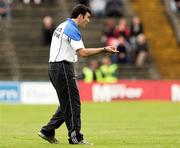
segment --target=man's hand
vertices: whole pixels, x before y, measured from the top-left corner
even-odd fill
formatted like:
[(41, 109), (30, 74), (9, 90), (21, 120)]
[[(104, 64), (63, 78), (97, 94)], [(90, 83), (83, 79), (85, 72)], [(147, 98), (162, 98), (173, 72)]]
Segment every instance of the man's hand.
[(104, 50), (105, 52), (113, 54), (119, 52), (116, 47), (112, 46), (106, 46), (108, 47), (104, 47)]

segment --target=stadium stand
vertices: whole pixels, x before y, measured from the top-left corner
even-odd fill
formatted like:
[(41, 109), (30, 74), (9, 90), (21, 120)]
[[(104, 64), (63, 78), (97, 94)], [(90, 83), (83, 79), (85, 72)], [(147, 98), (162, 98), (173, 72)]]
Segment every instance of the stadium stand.
[(176, 37), (168, 20), (165, 11), (164, 6), (161, 0), (157, 0), (145, 1), (141, 0), (143, 1), (132, 1), (134, 10), (141, 18), (144, 24), (146, 30), (146, 34), (150, 45), (150, 49), (153, 57), (158, 68), (162, 79), (180, 79), (180, 51), (179, 47), (177, 43)]
[(1, 23), (3, 30), (2, 29), (3, 36), (1, 40), (1, 48), (7, 57), (3, 57), (1, 64), (2, 64), (4, 68), (6, 72), (0, 79), (17, 80), (45, 80), (48, 78), (47, 73), (47, 67), (48, 55), (49, 51), (48, 47), (42, 46), (41, 36), (42, 24), (43, 16), (50, 15), (56, 18), (61, 19), (64, 14), (63, 10), (59, 8), (59, 2), (57, 1), (50, 5), (45, 2), (40, 5), (24, 5), (17, 1), (12, 4), (12, 20), (8, 22)]
[[(42, 21), (45, 16), (49, 16), (53, 17), (56, 25), (61, 22), (68, 16), (71, 9), (76, 3), (76, 1), (66, 0), (68, 1), (62, 1), (54, 0), (54, 2), (50, 4), (46, 1), (39, 5), (24, 5), (19, 3), (19, 1), (15, 1), (12, 5), (12, 17), (11, 21), (0, 23), (2, 29), (0, 30), (3, 35), (0, 38), (1, 53), (3, 53), (0, 62), (0, 79), (5, 80), (37, 80), (39, 81), (44, 80), (48, 80), (47, 72), (49, 49), (47, 46), (42, 45), (41, 37)], [(154, 64), (152, 58), (142, 67), (137, 67), (133, 65), (119, 65), (119, 79), (155, 79), (160, 78)], [(101, 46), (100, 40), (102, 33), (102, 28), (107, 18), (92, 18), (91, 22), (86, 29), (82, 29), (82, 33), (84, 42), (86, 47), (96, 47)], [(133, 16), (133, 14), (129, 0), (123, 0), (125, 12), (128, 12), (122, 15), (126, 16), (125, 17), (129, 18)], [(81, 58), (79, 62), (75, 65), (77, 74), (81, 71), (82, 67), (88, 63), (87, 58)], [(93, 58), (99, 59), (102, 57), (98, 56)]]

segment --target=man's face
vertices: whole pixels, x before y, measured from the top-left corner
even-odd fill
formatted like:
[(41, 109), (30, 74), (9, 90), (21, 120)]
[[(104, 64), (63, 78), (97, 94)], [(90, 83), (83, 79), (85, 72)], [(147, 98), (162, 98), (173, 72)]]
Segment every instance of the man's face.
[(90, 17), (91, 17), (90, 13), (87, 12), (85, 15), (81, 15), (80, 22), (80, 24), (79, 25), (83, 27), (87, 27), (86, 26), (90, 21)]

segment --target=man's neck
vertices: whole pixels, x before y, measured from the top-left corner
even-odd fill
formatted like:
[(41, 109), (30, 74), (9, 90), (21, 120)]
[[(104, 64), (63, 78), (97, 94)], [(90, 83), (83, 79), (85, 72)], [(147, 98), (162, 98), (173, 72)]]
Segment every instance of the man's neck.
[(77, 26), (79, 26), (79, 24), (78, 21), (79, 23), (78, 19), (73, 19), (75, 18), (71, 19), (74, 21)]

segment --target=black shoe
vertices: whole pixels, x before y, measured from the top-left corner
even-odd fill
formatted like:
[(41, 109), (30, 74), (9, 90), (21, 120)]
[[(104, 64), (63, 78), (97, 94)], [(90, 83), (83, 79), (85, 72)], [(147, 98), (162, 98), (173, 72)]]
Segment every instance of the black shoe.
[(38, 132), (38, 135), (43, 139), (47, 141), (52, 144), (58, 144), (59, 142), (54, 136), (50, 137), (48, 137), (41, 132)]

